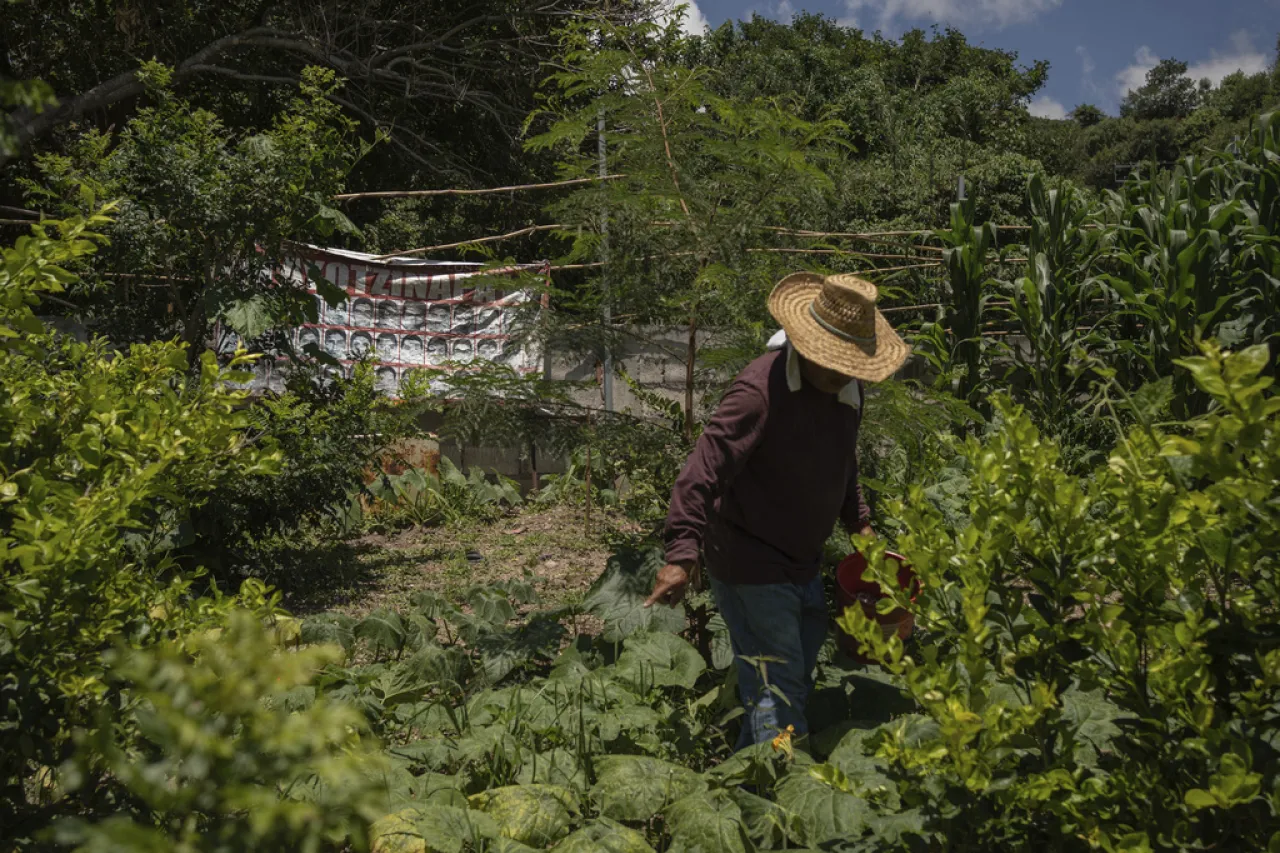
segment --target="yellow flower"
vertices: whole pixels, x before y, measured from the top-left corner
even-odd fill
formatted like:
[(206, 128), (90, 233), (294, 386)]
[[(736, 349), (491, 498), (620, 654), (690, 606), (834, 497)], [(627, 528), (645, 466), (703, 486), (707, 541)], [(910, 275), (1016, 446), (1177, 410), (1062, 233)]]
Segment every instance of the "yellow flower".
[(789, 724), (784, 731), (780, 732), (772, 741), (772, 747), (774, 751), (780, 751), (784, 753), (788, 760), (794, 760), (794, 755), (792, 741), (792, 736), (794, 732), (794, 726)]

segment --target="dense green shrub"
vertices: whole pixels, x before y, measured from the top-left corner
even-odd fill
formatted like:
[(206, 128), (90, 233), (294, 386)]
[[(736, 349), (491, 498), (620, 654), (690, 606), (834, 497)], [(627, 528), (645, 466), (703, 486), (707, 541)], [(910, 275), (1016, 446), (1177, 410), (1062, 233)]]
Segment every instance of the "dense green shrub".
[(339, 646), (319, 646), (288, 652), (279, 650), (281, 640), (297, 636), (298, 623), (287, 620), (268, 631), (258, 613), (235, 611), (227, 615), (226, 628), (193, 635), (181, 643), (165, 642), (146, 650), (113, 652), (108, 658), (121, 693), (121, 717), (137, 719), (140, 736), (122, 736), (119, 729), (107, 726), (95, 730), (63, 777), (70, 783), (99, 763), (124, 794), (115, 813), (99, 822), (74, 816), (56, 823), (56, 837), (82, 851), (237, 851), (334, 849), (338, 844), (364, 849), (368, 824), (382, 813), (385, 765), (360, 738), (368, 730), (364, 719), (352, 705), (322, 700), (299, 705), (321, 667), (342, 658)]
[(382, 474), (369, 485), (369, 491), (377, 501), (366, 518), (376, 526), (391, 527), (414, 525), (429, 527), (463, 521), (491, 521), (520, 504), (523, 499), (515, 482), (495, 473), (491, 479), (478, 467), (471, 467), (465, 475), (448, 458), (440, 457), (437, 473), (413, 466), (397, 474)]
[(997, 405), (1003, 424), (989, 442), (968, 441), (968, 519), (952, 523), (917, 489), (893, 510), (903, 525), (896, 545), (913, 563), (924, 588), (912, 604), (886, 572), (881, 580), (899, 605), (914, 612), (921, 645), (908, 651), (856, 609), (847, 610), (841, 624), (886, 661), (921, 711), (850, 745), (849, 789), (865, 793), (880, 811), (908, 816), (930, 847), (957, 850), (1026, 850), (1276, 849), (1280, 786), (1275, 710), (1280, 699), (1280, 578), (1274, 557), (1280, 548), (1280, 398), (1272, 393), (1265, 346), (1227, 355), (1206, 345), (1204, 355), (1179, 362), (1215, 406), (1208, 415), (1172, 432), (1140, 422), (1093, 476), (1080, 480), (1061, 469), (1058, 451), (1007, 399)]
[(287, 394), (263, 397), (243, 409), (246, 441), (271, 443), (279, 451), (280, 465), (269, 473), (225, 478), (216, 484), (208, 501), (191, 510), (191, 534), (183, 550), (184, 563), (207, 567), (216, 578), (234, 583), (245, 577), (258, 577), (280, 585), (293, 585), (308, 568), (304, 544), (338, 536), (345, 532), (336, 522), (391, 438), (408, 428), (407, 419), (388, 413), (390, 408), (375, 390), (371, 366), (358, 366), (352, 378), (311, 382), (306, 373), (299, 373)]
[(273, 471), (278, 461), (268, 445), (249, 447), (243, 432), (242, 397), (227, 382), (245, 379), (243, 357), (233, 361), (230, 372), (219, 369), (211, 354), (198, 361), (199, 373), (189, 374), (186, 349), (174, 344), (145, 344), (115, 353), (101, 339), (83, 344), (46, 331), (32, 312), (43, 294), (60, 291), (73, 277), (64, 268), (94, 250), (105, 216), (41, 225), (4, 252), (0, 274), (0, 700), (0, 786), (4, 825), (21, 832), (25, 821), (42, 812), (30, 786), (71, 756), (77, 729), (125, 724), (111, 715), (119, 706), (119, 691), (111, 685), (102, 653), (117, 643), (144, 645), (206, 623), (225, 602), (192, 600), (188, 581), (174, 577), (171, 550), (179, 520), (201, 500), (206, 484)]

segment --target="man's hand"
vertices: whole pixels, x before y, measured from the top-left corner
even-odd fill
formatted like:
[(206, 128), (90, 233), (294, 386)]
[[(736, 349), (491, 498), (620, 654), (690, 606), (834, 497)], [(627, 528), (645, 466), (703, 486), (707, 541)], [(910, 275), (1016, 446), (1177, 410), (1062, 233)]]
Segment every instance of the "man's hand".
[(868, 524), (859, 531), (859, 535), (866, 536), (866, 537), (875, 538), (876, 534), (873, 528)]
[(666, 565), (658, 572), (652, 594), (644, 603), (644, 608), (649, 608), (655, 603), (662, 603), (672, 607), (681, 601), (688, 583), (691, 564), (672, 563)]

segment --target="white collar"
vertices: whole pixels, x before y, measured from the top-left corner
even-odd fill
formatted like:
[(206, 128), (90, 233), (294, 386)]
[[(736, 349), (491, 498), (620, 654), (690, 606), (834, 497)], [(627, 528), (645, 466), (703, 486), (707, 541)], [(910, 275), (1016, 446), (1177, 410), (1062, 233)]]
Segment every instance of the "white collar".
[[(770, 340), (766, 348), (772, 351), (785, 348), (787, 353), (786, 372), (787, 382), (789, 390), (793, 392), (799, 391), (803, 385), (800, 365), (799, 354), (787, 339), (784, 331), (779, 331)], [(837, 395), (838, 401), (855, 409), (859, 409), (861, 405), (861, 395), (858, 381), (854, 380), (849, 383), (840, 390)]]

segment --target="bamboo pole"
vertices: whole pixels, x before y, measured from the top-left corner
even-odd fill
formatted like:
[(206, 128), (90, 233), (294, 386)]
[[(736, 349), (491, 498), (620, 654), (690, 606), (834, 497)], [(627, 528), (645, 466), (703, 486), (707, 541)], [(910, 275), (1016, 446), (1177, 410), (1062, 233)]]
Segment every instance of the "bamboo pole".
[(452, 195), (479, 195), (558, 188), (620, 179), (626, 175), (617, 174), (603, 176), (550, 182), (475, 189), (453, 188), (422, 190), (384, 191), (346, 193), (333, 196), (335, 200), (343, 201), (359, 199), (374, 198), (425, 197)]
[(503, 234), (477, 238), (451, 243), (411, 249), (374, 257), (373, 261), (384, 261), (396, 258), (484, 243), (495, 242), (539, 232), (561, 229), (565, 226), (557, 224), (536, 225)]

